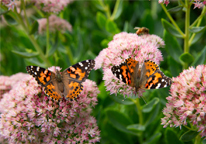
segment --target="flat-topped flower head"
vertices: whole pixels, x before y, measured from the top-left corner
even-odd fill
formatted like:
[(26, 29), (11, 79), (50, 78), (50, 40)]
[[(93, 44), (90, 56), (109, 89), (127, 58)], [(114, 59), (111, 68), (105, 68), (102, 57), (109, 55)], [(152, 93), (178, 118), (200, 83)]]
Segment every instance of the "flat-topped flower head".
[(206, 104), (205, 106), (206, 100), (206, 65), (200, 65), (195, 68), (191, 67), (187, 70), (184, 70), (178, 77), (174, 78), (173, 79), (173, 84), (171, 85), (170, 94), (171, 95), (166, 98), (168, 102), (163, 110), (163, 114), (166, 116), (162, 119), (162, 123), (166, 128), (167, 126), (174, 127), (180, 127), (180, 129), (182, 125), (186, 125), (191, 122), (193, 126), (196, 126), (197, 130), (197, 131), (201, 131), (201, 134), (204, 138), (206, 135), (205, 114), (206, 110)]
[[(159, 64), (162, 59), (163, 61), (162, 55), (159, 49), (157, 48), (164, 46), (164, 43), (162, 39), (157, 36), (148, 34), (139, 36), (137, 34), (131, 33), (122, 32), (114, 36), (112, 41), (108, 43), (108, 48), (102, 50), (98, 56), (96, 57), (95, 62), (96, 64), (94, 69), (97, 69), (102, 67), (103, 71), (103, 80), (105, 80), (105, 84), (106, 88), (111, 94), (120, 92), (124, 95), (128, 95), (129, 96), (133, 94), (134, 94), (135, 89), (124, 83), (120, 78), (118, 79), (112, 72), (112, 67), (121, 65), (121, 64), (125, 62), (126, 59), (131, 58), (139, 63), (139, 68), (141, 68), (145, 60), (150, 60), (156, 63), (157, 64)], [(119, 72), (119, 70), (116, 71)]]
[[(72, 27), (70, 23), (65, 20), (60, 18), (60, 17), (55, 16), (57, 15), (51, 15), (49, 18), (49, 30), (52, 32), (58, 31), (65, 32), (66, 30), (71, 31), (72, 31)], [(41, 34), (45, 32), (46, 32), (47, 19), (45, 18), (41, 18), (43, 19), (39, 19), (38, 22), (39, 23), (38, 32)]]
[(41, 9), (46, 12), (50, 12), (57, 13), (63, 10), (67, 5), (73, 1), (74, 0), (32, 0), (32, 2), (34, 2), (36, 7), (40, 9)]
[(69, 101), (64, 99), (58, 102), (51, 99), (46, 95), (44, 93), (40, 85), (39, 86), (34, 78), (28, 74), (25, 78), (18, 82), (16, 84), (10, 91), (4, 94), (2, 99), (0, 102), (1, 107), (0, 108), (1, 117), (0, 122), (0, 136), (8, 140), (9, 143), (94, 143), (100, 141), (100, 132), (97, 125), (95, 118), (90, 115), (92, 107), (94, 107), (97, 103), (97, 95), (99, 92), (95, 82), (88, 80), (82, 83), (83, 89), (81, 93), (77, 99), (73, 101)]

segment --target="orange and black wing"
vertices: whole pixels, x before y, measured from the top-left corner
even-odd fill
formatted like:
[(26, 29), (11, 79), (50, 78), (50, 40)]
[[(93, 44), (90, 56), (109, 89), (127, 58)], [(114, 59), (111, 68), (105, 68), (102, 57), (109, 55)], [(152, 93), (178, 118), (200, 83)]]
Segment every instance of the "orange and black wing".
[(90, 72), (93, 68), (95, 65), (95, 61), (93, 60), (87, 60), (80, 62), (74, 65), (69, 67), (68, 69), (64, 70), (63, 74), (63, 78), (64, 78), (63, 82), (65, 86), (65, 94), (64, 94), (66, 99), (68, 99), (73, 100), (73, 99), (78, 97), (78, 96), (81, 92), (83, 89), (83, 85), (81, 83), (85, 81), (88, 77)]

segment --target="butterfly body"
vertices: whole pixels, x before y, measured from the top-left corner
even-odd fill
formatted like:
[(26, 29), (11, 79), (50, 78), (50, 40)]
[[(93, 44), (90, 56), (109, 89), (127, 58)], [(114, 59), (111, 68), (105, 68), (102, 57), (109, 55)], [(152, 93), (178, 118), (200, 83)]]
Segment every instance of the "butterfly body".
[(84, 82), (93, 68), (95, 64), (95, 60), (87, 60), (78, 63), (66, 69), (61, 73), (59, 72), (61, 71), (56, 70), (56, 73), (50, 71), (46, 69), (36, 66), (27, 66), (26, 68), (28, 73), (32, 75), (41, 86), (44, 87), (44, 91), (47, 95), (53, 99), (58, 100), (62, 99), (64, 97), (67, 99), (73, 100), (73, 99), (78, 97), (83, 88), (82, 82)]
[(113, 74), (119, 79), (130, 86), (135, 88), (135, 92), (137, 93), (139, 89), (157, 89), (166, 87), (170, 85), (172, 81), (171, 78), (168, 77), (163, 74), (160, 70), (158, 65), (154, 62), (149, 60), (145, 60), (143, 63), (141, 69), (139, 63), (139, 62), (131, 58), (127, 58), (124, 63), (122, 63), (118, 66), (113, 66), (112, 69), (111, 68)]

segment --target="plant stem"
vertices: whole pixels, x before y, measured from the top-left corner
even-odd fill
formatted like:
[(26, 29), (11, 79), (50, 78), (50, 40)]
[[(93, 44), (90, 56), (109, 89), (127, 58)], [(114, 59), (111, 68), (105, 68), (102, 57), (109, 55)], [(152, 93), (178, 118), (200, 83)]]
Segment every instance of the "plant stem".
[(195, 140), (194, 144), (200, 144), (201, 142), (201, 137), (199, 133), (195, 138)]
[[(189, 36), (190, 32), (189, 34), (190, 19), (190, 6), (191, 6), (188, 0), (185, 0), (185, 9), (186, 7), (185, 16), (185, 30), (184, 45), (184, 53), (189, 53)], [(183, 67), (185, 70), (188, 66), (188, 64), (186, 63), (184, 63)]]
[(176, 23), (167, 10), (164, 4), (161, 3), (161, 5), (166, 14), (172, 23), (176, 28), (178, 32), (182, 35), (183, 38), (185, 38), (185, 35), (181, 30)]
[(110, 19), (113, 21), (116, 14), (119, 8), (120, 2), (120, 0), (117, 0), (115, 4), (114, 10)]
[(46, 29), (46, 58), (48, 56), (49, 52), (49, 45), (50, 47), (49, 42), (49, 16), (47, 16), (47, 20)]
[(39, 54), (41, 59), (45, 62), (46, 66), (47, 67), (51, 66), (51, 64), (46, 57), (37, 43), (33, 35), (28, 35), (28, 36), (30, 40), (34, 46), (36, 50)]
[[(137, 108), (139, 119), (139, 124), (142, 125), (143, 125), (143, 117), (141, 109), (141, 107), (140, 102), (138, 97), (137, 99), (133, 100), (135, 99), (131, 99), (135, 104)], [(140, 143), (144, 143), (143, 142), (142, 132), (137, 133), (139, 134), (139, 137)]]
[(50, 62), (48, 61), (44, 54), (42, 50), (37, 43), (33, 35), (30, 35), (29, 32), (28, 28), (25, 24), (22, 17), (21, 16), (16, 10), (15, 12), (18, 18), (15, 17), (14, 19), (16, 19), (22, 26), (25, 32), (27, 33), (28, 37), (32, 43), (37, 52), (39, 53), (40, 57), (45, 63), (47, 67), (51, 66)]
[[(192, 28), (196, 24), (196, 27), (199, 27), (202, 21), (204, 15), (205, 15), (206, 12), (206, 7), (203, 8), (201, 15), (195, 20), (195, 22), (194, 21), (192, 25), (190, 25), (190, 28)], [(189, 46), (192, 44), (192, 42), (195, 36), (196, 36), (196, 33), (193, 33), (192, 36), (190, 37), (190, 40), (189, 40)], [(196, 23), (197, 23), (197, 24)]]

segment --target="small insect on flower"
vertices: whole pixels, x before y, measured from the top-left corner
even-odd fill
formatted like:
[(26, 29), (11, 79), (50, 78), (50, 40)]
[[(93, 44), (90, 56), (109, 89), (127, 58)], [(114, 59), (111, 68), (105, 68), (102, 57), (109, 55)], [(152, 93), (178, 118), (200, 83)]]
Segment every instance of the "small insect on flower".
[(134, 29), (138, 30), (136, 32), (137, 35), (139, 35), (149, 34), (149, 29), (145, 27), (135, 27)]
[(95, 65), (95, 61), (93, 60), (86, 60), (81, 62), (80, 62), (66, 69), (61, 73), (59, 72), (61, 71), (56, 70), (56, 73), (50, 71), (46, 69), (36, 66), (27, 66), (26, 68), (28, 73), (34, 77), (38, 83), (39, 84), (44, 87), (44, 91), (47, 95), (55, 100), (61, 100), (63, 96), (67, 99), (73, 100), (75, 97), (76, 99), (83, 89), (82, 81), (83, 83), (87, 78), (90, 72), (93, 68)]
[(135, 87), (135, 91), (137, 94), (139, 90), (146, 89), (157, 89), (166, 87), (172, 84), (172, 79), (164, 75), (164, 73), (160, 71), (159, 66), (154, 62), (149, 60), (145, 60), (140, 70), (139, 62), (131, 58), (127, 58), (124, 63), (122, 63), (118, 66), (113, 66), (111, 69), (111, 70), (114, 75), (115, 76), (123, 82), (127, 84), (132, 87)]

